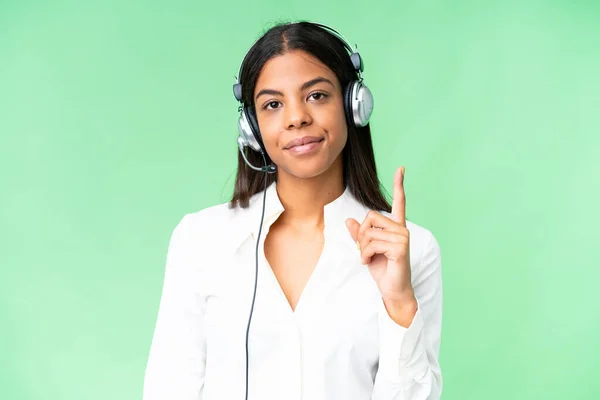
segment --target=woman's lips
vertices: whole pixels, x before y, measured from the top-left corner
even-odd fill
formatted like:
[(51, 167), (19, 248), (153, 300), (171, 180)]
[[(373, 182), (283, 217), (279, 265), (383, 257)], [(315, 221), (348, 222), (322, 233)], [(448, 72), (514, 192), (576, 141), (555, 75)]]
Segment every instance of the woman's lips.
[(323, 140), (323, 138), (321, 137), (309, 136), (306, 136), (292, 140), (285, 145), (284, 149), (288, 150), (289, 149), (293, 147), (300, 146)]
[(301, 155), (308, 154), (316, 150), (321, 144), (324, 140), (322, 137), (320, 140), (316, 141), (308, 141), (304, 144), (296, 145), (287, 149), (289, 152), (295, 155)]

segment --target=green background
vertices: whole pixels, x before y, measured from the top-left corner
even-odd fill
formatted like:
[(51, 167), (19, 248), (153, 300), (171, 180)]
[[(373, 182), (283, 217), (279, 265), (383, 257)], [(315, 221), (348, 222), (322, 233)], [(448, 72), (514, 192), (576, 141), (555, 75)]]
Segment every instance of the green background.
[(332, 25), (358, 46), (366, 64), (365, 78), (376, 98), (372, 126), (380, 177), (390, 192), (395, 167), (405, 164), (408, 218), (434, 232), (442, 247), (444, 284), (444, 319), (441, 356), (444, 379), (443, 399), (600, 399), (599, 205), (600, 201), (600, 1), (339, 1), (306, 0), (294, 2), (188, 1), (0, 1), (0, 399), (122, 400), (140, 398), (144, 369), (155, 322), (169, 236), (183, 215), (229, 199), (236, 166), (237, 105), (230, 89), (244, 53), (262, 31), (278, 20), (307, 19)]

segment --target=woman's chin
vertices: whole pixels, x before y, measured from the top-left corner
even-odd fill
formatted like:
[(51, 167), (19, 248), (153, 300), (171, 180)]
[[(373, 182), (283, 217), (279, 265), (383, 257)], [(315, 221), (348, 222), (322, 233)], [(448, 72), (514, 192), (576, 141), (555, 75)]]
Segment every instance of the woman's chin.
[(294, 163), (294, 165), (278, 166), (278, 168), (282, 173), (282, 170), (285, 174), (298, 179), (310, 179), (315, 178), (327, 172), (332, 165), (332, 163), (314, 162), (315, 163), (308, 162), (303, 163)]

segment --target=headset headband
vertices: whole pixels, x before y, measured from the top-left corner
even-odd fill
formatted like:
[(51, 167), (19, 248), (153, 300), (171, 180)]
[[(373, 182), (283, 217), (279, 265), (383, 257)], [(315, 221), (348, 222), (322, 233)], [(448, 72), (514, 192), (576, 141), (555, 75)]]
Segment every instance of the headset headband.
[[(355, 44), (355, 50), (353, 50), (348, 41), (344, 37), (343, 35), (334, 29), (326, 25), (312, 22), (306, 22), (312, 25), (316, 26), (326, 31), (334, 36), (339, 40), (340, 40), (349, 53), (353, 66), (357, 73), (360, 81), (362, 81), (362, 73), (364, 69), (364, 66), (360, 57), (357, 51), (357, 47)], [(251, 48), (252, 48), (260, 38), (249, 48), (245, 55), (240, 66), (236, 79), (236, 83), (233, 87), (234, 95), (237, 100), (242, 104), (242, 89), (240, 79), (241, 73)]]

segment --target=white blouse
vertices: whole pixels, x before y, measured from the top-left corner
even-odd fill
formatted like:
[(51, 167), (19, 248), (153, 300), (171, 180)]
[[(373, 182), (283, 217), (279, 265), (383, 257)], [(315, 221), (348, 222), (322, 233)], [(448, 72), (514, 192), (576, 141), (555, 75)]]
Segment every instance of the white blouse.
[[(258, 287), (249, 336), (249, 400), (313, 400), (326, 399), (355, 400), (419, 400), (440, 398), (442, 383), (439, 355), (442, 317), (442, 281), (440, 247), (430, 231), (409, 221), (412, 282), (419, 307), (411, 325), (405, 328), (395, 323), (386, 312), (379, 290), (367, 267), (360, 262), (359, 252), (346, 227), (345, 220), (351, 216), (361, 223), (369, 210), (358, 202), (348, 190), (324, 208), (324, 249), (293, 311), (264, 255), (264, 241), (270, 226), (284, 210), (273, 183), (267, 188), (265, 217), (259, 245)], [(263, 191), (251, 197), (250, 208), (229, 209), (226, 203), (185, 215), (173, 232), (168, 249), (164, 281), (156, 325), (145, 372), (143, 400), (244, 400), (246, 368), (245, 339), (254, 286), (256, 240), (262, 211)]]

